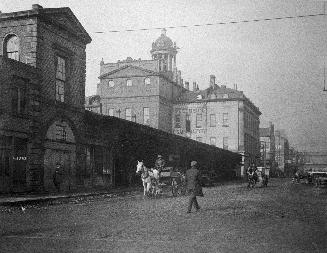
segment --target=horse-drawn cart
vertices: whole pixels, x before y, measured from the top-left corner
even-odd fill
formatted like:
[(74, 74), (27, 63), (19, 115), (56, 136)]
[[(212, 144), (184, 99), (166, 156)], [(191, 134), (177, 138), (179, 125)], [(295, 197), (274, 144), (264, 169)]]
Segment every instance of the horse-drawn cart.
[(185, 195), (186, 190), (185, 187), (185, 176), (180, 170), (173, 167), (165, 167), (161, 173), (160, 180), (165, 187), (166, 188), (170, 189), (171, 192), (173, 196), (181, 195)]
[(171, 192), (173, 196), (184, 195), (186, 191), (185, 188), (185, 176), (182, 171), (176, 168), (172, 167), (164, 167), (160, 172), (154, 168), (148, 168), (144, 166), (143, 162), (138, 162), (137, 169), (136, 173), (140, 173), (143, 184), (144, 190), (144, 195), (152, 196), (156, 196), (160, 194), (164, 194), (168, 192)]

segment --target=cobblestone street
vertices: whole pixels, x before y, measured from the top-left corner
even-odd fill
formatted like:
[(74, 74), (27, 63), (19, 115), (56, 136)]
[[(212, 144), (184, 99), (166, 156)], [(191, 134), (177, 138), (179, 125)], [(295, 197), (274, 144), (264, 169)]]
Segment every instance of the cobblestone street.
[(39, 206), (26, 206), (24, 211), (19, 207), (1, 207), (1, 227), (0, 252), (198, 252), (326, 252), (327, 244), (326, 205), (327, 190), (303, 184), (292, 184), (290, 179), (272, 179), (267, 188), (246, 189), (246, 184), (230, 184), (204, 189), (205, 198), (199, 198), (199, 203), (202, 208), (199, 212), (186, 214), (187, 197), (174, 197), (166, 196), (156, 199), (146, 199), (139, 193), (120, 196), (77, 199), (62, 203), (43, 204)]

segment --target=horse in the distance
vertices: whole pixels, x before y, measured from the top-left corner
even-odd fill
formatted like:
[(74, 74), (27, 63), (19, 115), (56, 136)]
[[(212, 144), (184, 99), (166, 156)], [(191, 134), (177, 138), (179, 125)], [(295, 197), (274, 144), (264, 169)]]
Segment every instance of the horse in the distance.
[(156, 195), (158, 194), (160, 189), (158, 188), (159, 172), (158, 170), (154, 169), (147, 168), (144, 164), (143, 161), (138, 161), (136, 173), (139, 174), (141, 174), (141, 177), (144, 189), (144, 196), (149, 195), (149, 194)]

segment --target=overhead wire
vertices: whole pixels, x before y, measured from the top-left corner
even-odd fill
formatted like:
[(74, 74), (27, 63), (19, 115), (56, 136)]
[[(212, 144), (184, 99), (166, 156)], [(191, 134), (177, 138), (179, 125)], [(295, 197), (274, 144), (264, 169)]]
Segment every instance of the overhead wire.
[(97, 31), (93, 33), (100, 33), (98, 34), (107, 33), (114, 33), (127, 32), (146, 31), (155, 30), (170, 29), (187, 28), (198, 27), (211, 26), (222, 25), (237, 24), (248, 23), (257, 22), (270, 21), (281, 20), (292, 19), (303, 18), (314, 17), (325, 16), (326, 14), (324, 10), (324, 13), (315, 14), (299, 15), (292, 16), (276, 17), (268, 18), (256, 19), (242, 20), (238, 21), (234, 20), (232, 21), (218, 22), (201, 24), (185, 25), (175, 26), (155, 27), (146, 28), (130, 29), (117, 30), (101, 31)]

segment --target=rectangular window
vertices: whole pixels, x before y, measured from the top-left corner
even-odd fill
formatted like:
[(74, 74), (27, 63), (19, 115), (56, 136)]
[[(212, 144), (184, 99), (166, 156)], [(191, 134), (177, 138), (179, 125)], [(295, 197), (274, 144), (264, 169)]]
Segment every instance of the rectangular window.
[(224, 149), (228, 150), (228, 137), (223, 137), (223, 149)]
[(222, 124), (223, 122), (223, 126), (228, 126), (228, 113), (223, 113), (223, 121)]
[(66, 81), (66, 60), (63, 58), (59, 56), (57, 56), (56, 75), (56, 100), (62, 102), (64, 102), (64, 93)]
[(114, 116), (114, 109), (112, 108), (107, 108), (107, 110), (106, 114), (110, 116)]
[(190, 132), (191, 130), (191, 124), (190, 115), (188, 114), (186, 114), (186, 132)]
[(175, 128), (181, 128), (181, 115), (180, 114), (176, 114), (175, 117)]
[(12, 112), (15, 114), (21, 114), (25, 113), (26, 109), (26, 96), (25, 89), (16, 87), (14, 87), (12, 91)]
[(127, 120), (131, 121), (131, 108), (126, 108), (125, 111), (125, 116), (126, 120)]
[(212, 145), (216, 146), (216, 138), (214, 137), (210, 137), (210, 145)]
[(202, 114), (196, 114), (196, 128), (201, 128), (202, 126)]
[(196, 141), (201, 142), (202, 142), (202, 137), (196, 137)]
[(65, 141), (67, 138), (66, 127), (62, 125), (58, 125), (60, 124), (56, 125), (56, 138), (57, 140), (61, 140)]
[(146, 125), (150, 125), (150, 112), (148, 107), (144, 107), (143, 110), (143, 123)]
[(214, 114), (210, 114), (210, 127), (216, 127), (216, 115)]

